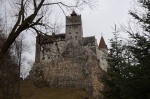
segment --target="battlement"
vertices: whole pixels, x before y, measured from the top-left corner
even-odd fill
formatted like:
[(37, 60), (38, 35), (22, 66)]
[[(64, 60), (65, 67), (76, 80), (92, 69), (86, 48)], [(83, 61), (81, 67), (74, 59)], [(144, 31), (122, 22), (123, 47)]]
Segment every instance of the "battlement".
[(66, 26), (69, 25), (81, 25), (82, 24), (81, 19), (81, 15), (77, 15), (75, 11), (74, 11), (69, 15), (71, 16), (67, 16), (66, 19)]
[(81, 17), (82, 16), (78, 15), (74, 17), (70, 16), (66, 17), (66, 25), (74, 25), (72, 24), (76, 25), (74, 24), (78, 25), (81, 25), (82, 24), (81, 19)]
[(77, 15), (75, 16), (67, 16), (67, 18), (69, 18), (76, 17), (81, 18), (81, 15)]

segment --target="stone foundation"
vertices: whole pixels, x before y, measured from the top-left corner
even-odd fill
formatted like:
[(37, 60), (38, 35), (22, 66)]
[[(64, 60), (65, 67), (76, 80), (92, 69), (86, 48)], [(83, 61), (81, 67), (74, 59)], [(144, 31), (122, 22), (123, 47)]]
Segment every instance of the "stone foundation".
[(87, 91), (89, 94), (93, 95), (94, 99), (100, 99), (100, 95), (101, 96), (99, 91), (103, 89), (103, 85), (101, 81), (100, 83), (100, 76), (104, 73), (100, 67), (97, 59), (95, 54), (89, 49), (84, 47), (82, 47), (79, 45), (75, 45), (71, 47), (68, 46), (66, 50), (62, 55), (63, 56), (61, 59), (49, 62), (50, 63), (35, 63), (30, 73), (30, 77), (34, 80), (37, 81), (46, 82), (46, 85), (52, 88), (57, 87), (68, 87), (79, 88), (79, 89)]

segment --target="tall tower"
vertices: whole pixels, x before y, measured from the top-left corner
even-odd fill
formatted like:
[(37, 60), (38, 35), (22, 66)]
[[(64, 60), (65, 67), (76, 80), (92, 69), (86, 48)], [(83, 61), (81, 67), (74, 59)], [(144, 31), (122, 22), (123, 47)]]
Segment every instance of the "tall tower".
[(75, 11), (73, 11), (71, 15), (66, 17), (66, 41), (70, 41), (77, 42), (82, 40), (83, 35), (82, 26), (81, 15), (77, 15)]

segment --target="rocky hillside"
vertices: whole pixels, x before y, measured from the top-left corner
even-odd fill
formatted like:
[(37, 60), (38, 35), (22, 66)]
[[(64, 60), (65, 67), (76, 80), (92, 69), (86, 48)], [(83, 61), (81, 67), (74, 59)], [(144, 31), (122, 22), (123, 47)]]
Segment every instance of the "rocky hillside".
[(39, 87), (47, 86), (51, 88), (56, 88), (67, 87), (76, 88), (87, 91), (88, 93), (92, 95), (96, 98), (101, 97), (99, 91), (103, 89), (103, 85), (99, 78), (103, 73), (103, 72), (100, 67), (97, 59), (94, 53), (88, 47), (84, 47), (79, 44), (69, 44), (66, 49), (64, 53), (62, 53), (62, 58), (58, 59), (59, 60), (52, 61), (48, 63), (35, 63), (30, 73), (30, 78), (32, 78), (35, 82), (35, 84)]
[[(49, 87), (38, 88), (35, 86), (34, 85), (32, 81), (28, 80), (24, 81), (20, 81), (21, 86), (20, 87), (20, 97), (17, 97), (17, 93), (14, 92), (14, 99), (94, 99), (89, 95), (88, 94), (88, 93), (84, 91), (72, 88), (66, 88), (68, 87), (62, 88), (47, 88)], [(0, 90), (0, 99), (5, 99), (2, 92), (1, 91), (3, 90)]]

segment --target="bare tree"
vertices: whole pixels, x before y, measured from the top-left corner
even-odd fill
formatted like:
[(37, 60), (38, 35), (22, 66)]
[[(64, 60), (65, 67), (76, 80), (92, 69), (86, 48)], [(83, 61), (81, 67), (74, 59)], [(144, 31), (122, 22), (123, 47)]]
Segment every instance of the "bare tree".
[[(4, 55), (6, 56), (2, 59), (1, 58), (0, 65), (1, 63), (0, 68), (0, 89), (2, 90), (3, 94), (6, 98), (12, 98), (14, 94), (14, 90), (15, 84), (16, 83), (18, 78), (17, 75), (18, 69), (17, 62), (16, 64), (14, 60), (13, 60), (14, 58), (11, 53), (12, 47), (7, 51), (8, 52)], [(1, 47), (1, 43), (2, 45), (4, 41), (5, 43), (6, 38), (5, 40), (6, 36), (4, 34), (0, 34), (0, 49)]]
[[(58, 0), (54, 2), (53, 1), (45, 0), (27, 0), (17, 0), (19, 2), (15, 3), (15, 5), (18, 9), (18, 13), (15, 15), (17, 16), (16, 19), (17, 19), (14, 26), (13, 27), (7, 39), (3, 45), (0, 52), (0, 59), (2, 59), (7, 51), (11, 45), (20, 34), (21, 33), (26, 30), (31, 29), (32, 29), (38, 33), (43, 33), (36, 27), (40, 26), (44, 26), (42, 27), (48, 28), (48, 25), (41, 21), (44, 16), (40, 13), (42, 10), (42, 8), (45, 9), (47, 8), (48, 11), (48, 7), (51, 6), (56, 5), (60, 7), (61, 10), (62, 8), (63, 13), (65, 13), (63, 9), (65, 7), (67, 9), (71, 8), (80, 7), (85, 5), (89, 5), (93, 6), (92, 2), (93, 3), (95, 3), (94, 0), (78, 0), (73, 4), (67, 4), (61, 0), (60, 1)], [(46, 10), (45, 13), (47, 12)]]
[(16, 85), (17, 83), (17, 93), (19, 97), (20, 95), (20, 82), (21, 68), (23, 65), (25, 61), (23, 54), (25, 52), (29, 49), (28, 45), (25, 44), (25, 36), (23, 34), (21, 35), (17, 38), (13, 44), (14, 59), (16, 62), (18, 66), (17, 75), (16, 79), (17, 77), (16, 81), (17, 79)]

